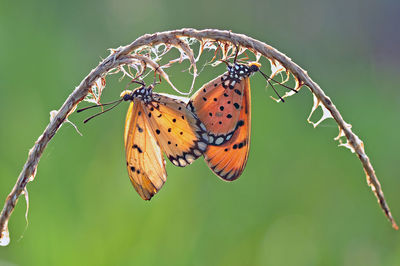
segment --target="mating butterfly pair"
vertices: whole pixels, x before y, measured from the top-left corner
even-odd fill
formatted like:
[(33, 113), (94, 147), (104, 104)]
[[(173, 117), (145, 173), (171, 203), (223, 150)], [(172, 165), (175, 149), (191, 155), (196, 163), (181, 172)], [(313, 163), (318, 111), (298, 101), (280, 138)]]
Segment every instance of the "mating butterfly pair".
[(203, 154), (208, 165), (213, 172), (224, 180), (231, 181), (237, 179), (242, 173), (248, 158), (250, 139), (250, 119), (251, 109), (249, 76), (259, 70), (259, 64), (255, 63), (248, 65), (234, 63), (234, 65), (228, 65), (228, 72), (211, 81), (198, 90), (187, 104), (175, 96), (153, 92), (153, 85), (147, 87), (143, 84), (136, 90), (123, 92), (117, 104), (105, 111), (113, 108), (122, 101), (131, 101), (126, 118), (125, 131), (124, 136), (127, 167), (130, 179), (135, 189), (143, 199), (148, 200), (161, 189), (166, 180), (165, 162), (163, 158), (163, 152), (174, 165), (182, 167), (190, 164)]

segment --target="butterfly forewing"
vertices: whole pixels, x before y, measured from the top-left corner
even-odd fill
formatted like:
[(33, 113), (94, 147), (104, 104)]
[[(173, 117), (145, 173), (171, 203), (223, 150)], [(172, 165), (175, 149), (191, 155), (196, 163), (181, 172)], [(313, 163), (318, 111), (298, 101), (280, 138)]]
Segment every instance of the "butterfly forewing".
[(232, 181), (238, 178), (243, 171), (247, 161), (249, 151), (251, 120), (251, 107), (250, 88), (249, 79), (247, 78), (243, 80), (244, 90), (244, 95), (241, 104), (240, 114), (238, 120), (238, 126), (231, 138), (220, 146), (209, 145), (204, 155), (208, 165), (213, 172), (221, 178), (227, 181)]
[(131, 181), (135, 189), (143, 199), (150, 200), (152, 196), (160, 190), (166, 180), (165, 161), (159, 144), (158, 143), (148, 118), (145, 114), (145, 107), (143, 102), (135, 98), (130, 104), (127, 115), (126, 120), (124, 138), (128, 173)]
[(225, 73), (205, 85), (194, 94), (191, 98), (191, 103), (198, 117), (205, 125), (210, 135), (210, 144), (219, 145), (223, 143), (226, 139), (231, 137), (233, 132), (236, 128), (241, 108), (243, 96), (244, 86), (243, 82), (228, 79), (228, 73)]
[(205, 127), (195, 115), (191, 111), (186, 108), (186, 103), (178, 99), (171, 95), (167, 95), (152, 93), (153, 101), (151, 101), (145, 111), (154, 132), (162, 149), (173, 164), (183, 167), (191, 163), (203, 154), (207, 147), (208, 141), (208, 135)]
[(188, 105), (193, 108), (194, 112), (205, 125), (209, 133), (209, 146), (204, 154), (206, 162), (212, 171), (224, 180), (231, 181), (237, 179), (243, 171), (247, 161), (250, 142), (250, 124), (251, 120), (250, 111), (250, 89), (249, 76), (253, 73), (259, 70), (259, 63), (252, 63), (248, 65), (236, 63), (232, 65), (228, 65), (228, 71), (205, 85), (193, 95)]

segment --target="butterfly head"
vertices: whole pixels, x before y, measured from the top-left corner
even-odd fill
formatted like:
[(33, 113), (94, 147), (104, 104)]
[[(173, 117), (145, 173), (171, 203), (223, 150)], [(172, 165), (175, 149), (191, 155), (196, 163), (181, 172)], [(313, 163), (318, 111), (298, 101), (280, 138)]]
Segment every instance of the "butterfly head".
[(97, 107), (102, 107), (108, 105), (114, 104), (113, 106), (84, 120), (84, 123), (86, 123), (95, 117), (96, 117), (102, 114), (111, 110), (117, 106), (123, 101), (133, 101), (135, 98), (140, 100), (146, 103), (148, 103), (152, 101), (152, 91), (155, 85), (151, 85), (147, 87), (144, 84), (140, 83), (142, 86), (132, 91), (128, 90), (123, 91), (120, 95), (120, 99), (109, 103), (102, 104), (98, 104), (77, 110), (77, 112), (82, 112), (82, 111)]
[(248, 65), (250, 72), (253, 73), (259, 71), (259, 70), (261, 66), (261, 64), (257, 62), (250, 62)]
[(135, 98), (143, 101), (146, 103), (150, 102), (152, 99), (152, 91), (154, 87), (155, 86), (151, 85), (147, 87), (146, 86), (142, 86), (132, 91), (128, 90), (123, 91), (120, 96), (124, 101), (133, 101)]

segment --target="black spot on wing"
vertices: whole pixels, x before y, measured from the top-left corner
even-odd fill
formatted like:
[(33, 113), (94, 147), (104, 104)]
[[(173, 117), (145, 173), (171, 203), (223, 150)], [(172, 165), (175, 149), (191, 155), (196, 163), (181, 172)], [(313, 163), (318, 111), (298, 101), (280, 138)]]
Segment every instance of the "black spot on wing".
[(237, 127), (239, 127), (244, 125), (244, 121), (243, 120), (239, 120), (237, 124)]
[(142, 150), (138, 145), (134, 144), (132, 147), (133, 149), (137, 149), (139, 153), (140, 153), (144, 152)]

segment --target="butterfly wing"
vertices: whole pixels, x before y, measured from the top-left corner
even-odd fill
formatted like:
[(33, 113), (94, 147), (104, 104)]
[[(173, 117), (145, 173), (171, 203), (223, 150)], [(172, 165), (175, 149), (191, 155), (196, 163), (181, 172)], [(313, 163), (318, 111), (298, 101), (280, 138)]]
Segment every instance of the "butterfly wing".
[(191, 106), (198, 117), (205, 125), (209, 133), (209, 144), (220, 145), (231, 138), (233, 133), (237, 127), (237, 124), (242, 107), (244, 88), (245, 90), (244, 82), (245, 77), (241, 79), (231, 78), (227, 72), (206, 84), (195, 93), (191, 98), (189, 105), (190, 108)]
[(251, 107), (250, 88), (249, 77), (243, 79), (243, 84), (244, 88), (240, 112), (238, 117), (237, 128), (230, 139), (219, 146), (209, 145), (204, 155), (207, 163), (211, 170), (222, 179), (228, 181), (232, 181), (238, 178), (243, 171), (247, 161), (249, 151), (250, 139), (251, 117)]
[(124, 138), (128, 173), (131, 181), (135, 189), (144, 200), (150, 200), (153, 195), (159, 191), (165, 182), (167, 177), (165, 167), (165, 161), (159, 144), (158, 143), (150, 124), (148, 118), (145, 114), (145, 108), (144, 104), (141, 100), (135, 99), (130, 103), (126, 119)]
[(149, 119), (152, 128), (161, 148), (169, 159), (174, 165), (182, 167), (190, 164), (204, 153), (207, 147), (208, 141), (208, 135), (205, 127), (196, 116), (187, 108), (186, 103), (177, 97), (170, 95), (153, 93), (152, 97), (153, 101), (150, 102), (145, 110), (146, 114)]

